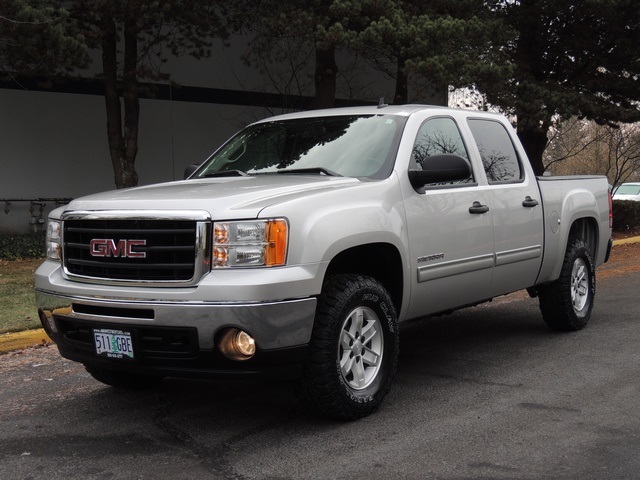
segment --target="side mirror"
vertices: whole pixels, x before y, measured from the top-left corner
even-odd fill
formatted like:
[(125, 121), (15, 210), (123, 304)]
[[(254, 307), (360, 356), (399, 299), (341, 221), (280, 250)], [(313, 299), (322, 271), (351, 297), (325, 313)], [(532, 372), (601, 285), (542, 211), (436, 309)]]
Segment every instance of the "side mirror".
[(184, 173), (184, 178), (185, 180), (189, 178), (198, 168), (201, 165), (197, 164), (192, 164), (185, 168)]
[(410, 182), (414, 189), (419, 189), (430, 183), (438, 183), (464, 180), (470, 177), (471, 173), (471, 168), (468, 160), (458, 155), (452, 154), (440, 154), (432, 156), (426, 158), (422, 166), (422, 170), (414, 169), (410, 169), (408, 173)]

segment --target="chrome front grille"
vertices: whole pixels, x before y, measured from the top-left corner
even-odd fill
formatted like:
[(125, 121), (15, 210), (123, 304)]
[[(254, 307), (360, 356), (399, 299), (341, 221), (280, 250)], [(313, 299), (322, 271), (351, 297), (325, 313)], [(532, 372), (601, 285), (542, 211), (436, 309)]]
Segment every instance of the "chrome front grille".
[(84, 281), (97, 282), (152, 284), (195, 284), (209, 268), (207, 241), (210, 222), (202, 220), (202, 213), (194, 218), (185, 218), (187, 212), (177, 216), (175, 212), (155, 212), (138, 217), (130, 212), (76, 212), (63, 215), (63, 264), (68, 277)]

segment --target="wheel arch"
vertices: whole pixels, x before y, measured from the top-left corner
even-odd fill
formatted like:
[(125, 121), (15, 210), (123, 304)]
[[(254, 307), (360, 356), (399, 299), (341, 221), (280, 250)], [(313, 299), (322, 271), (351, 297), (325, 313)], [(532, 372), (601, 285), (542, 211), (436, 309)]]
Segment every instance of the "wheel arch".
[(602, 247), (600, 237), (601, 236), (600, 227), (596, 219), (587, 215), (573, 219), (569, 228), (563, 231), (563, 234), (554, 236), (548, 234), (545, 239), (545, 255), (541, 269), (538, 278), (537, 284), (544, 284), (555, 281), (559, 277), (562, 267), (563, 261), (566, 255), (568, 246), (573, 239), (580, 239), (584, 241), (590, 250), (594, 260), (598, 259), (598, 252)]
[(380, 282), (390, 295), (397, 313), (399, 316), (403, 303), (404, 280), (403, 276), (402, 257), (396, 246), (388, 243), (370, 243), (348, 248), (335, 255), (330, 262), (325, 274), (325, 281), (330, 275), (343, 274), (359, 274), (369, 276)]
[(574, 220), (570, 228), (567, 240), (564, 247), (563, 258), (568, 244), (571, 239), (575, 238), (582, 239), (588, 246), (595, 260), (597, 256), (599, 245), (599, 228), (598, 223), (594, 217), (583, 217)]

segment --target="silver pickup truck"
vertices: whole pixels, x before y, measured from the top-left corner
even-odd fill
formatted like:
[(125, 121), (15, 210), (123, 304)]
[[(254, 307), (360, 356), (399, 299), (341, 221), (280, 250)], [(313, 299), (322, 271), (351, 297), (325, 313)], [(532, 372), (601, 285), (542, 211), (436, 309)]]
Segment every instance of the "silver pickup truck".
[(185, 180), (86, 196), (52, 212), (48, 221), (47, 259), (36, 272), (35, 284), (40, 320), (64, 357), (83, 363), (93, 378), (117, 388), (140, 388), (172, 375), (200, 377), (270, 375), (296, 378), (299, 396), (309, 409), (332, 418), (353, 419), (370, 414), (380, 405), (394, 380), (399, 348), (398, 323), (473, 305), (524, 288), (539, 299), (543, 320), (555, 330), (579, 330), (589, 321), (595, 294), (595, 267), (607, 261), (611, 247), (611, 199), (606, 177), (535, 177), (509, 120), (500, 115), (427, 106), (383, 106), (293, 113), (260, 121), (239, 132), (202, 164), (187, 170)]

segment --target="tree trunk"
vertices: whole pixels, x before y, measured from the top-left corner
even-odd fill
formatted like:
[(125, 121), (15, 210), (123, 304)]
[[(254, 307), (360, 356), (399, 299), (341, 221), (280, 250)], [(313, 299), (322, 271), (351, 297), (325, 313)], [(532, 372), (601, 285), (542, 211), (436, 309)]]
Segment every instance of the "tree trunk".
[(137, 155), (138, 147), (139, 120), (140, 108), (138, 94), (137, 68), (138, 56), (138, 51), (136, 22), (136, 18), (130, 18), (124, 30), (125, 50), (123, 80), (123, 92), (125, 110), (124, 117), (124, 127), (123, 176), (123, 186), (128, 187), (138, 185), (138, 175), (135, 169), (135, 160)]
[(517, 26), (519, 34), (515, 55), (517, 85), (515, 94), (517, 98), (515, 109), (518, 135), (536, 175), (542, 175), (545, 170), (543, 162), (543, 154), (548, 142), (547, 135), (553, 114), (552, 101), (544, 96), (545, 89), (540, 87), (544, 83), (545, 75), (541, 67), (544, 61), (544, 27), (541, 19), (537, 16), (536, 0), (522, 0), (517, 8), (520, 10), (520, 20)]
[(103, 18), (102, 30), (103, 34), (101, 42), (104, 79), (108, 142), (113, 169), (116, 189), (136, 186), (138, 182), (138, 176), (134, 166), (135, 159), (137, 152), (139, 108), (136, 68), (137, 62), (137, 38), (135, 30), (129, 24), (125, 26), (124, 38), (125, 42), (125, 53), (123, 78), (124, 96), (124, 131), (123, 126), (122, 106), (118, 89), (117, 33), (115, 21), (111, 18)]
[(316, 48), (315, 54), (316, 58), (315, 75), (315, 96), (310, 105), (310, 109), (330, 108), (334, 106), (336, 91), (337, 66), (335, 60), (335, 47), (333, 45), (325, 49)]
[(399, 56), (397, 60), (397, 69), (396, 80), (395, 93), (393, 101), (393, 104), (398, 105), (408, 104), (408, 76), (405, 72), (405, 63), (404, 58)]
[(547, 130), (543, 131), (539, 128), (526, 127), (522, 128), (518, 124), (518, 136), (526, 152), (532, 167), (536, 175), (541, 175), (544, 173), (545, 169), (543, 162), (543, 154), (547, 145)]
[(115, 22), (110, 18), (103, 18), (101, 27), (102, 35), (101, 42), (102, 54), (104, 91), (107, 122), (107, 130), (109, 150), (114, 172), (114, 179), (117, 188), (121, 188), (122, 168), (119, 160), (122, 142), (122, 123), (121, 106), (119, 96), (117, 89), (117, 34)]

